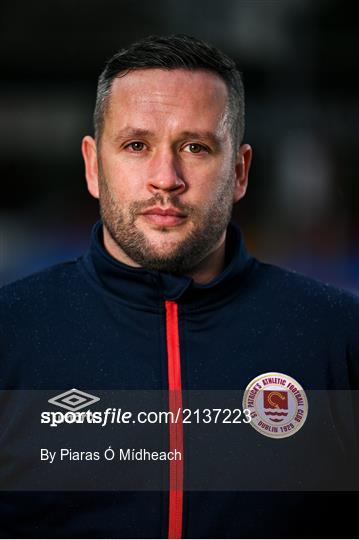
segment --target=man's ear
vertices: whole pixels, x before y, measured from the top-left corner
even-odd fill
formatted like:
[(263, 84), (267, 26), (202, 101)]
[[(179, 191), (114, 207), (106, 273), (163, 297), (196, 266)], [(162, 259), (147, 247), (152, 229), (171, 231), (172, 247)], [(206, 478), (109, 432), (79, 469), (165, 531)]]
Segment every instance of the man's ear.
[(247, 144), (242, 144), (238, 150), (236, 158), (235, 173), (236, 177), (233, 198), (233, 202), (235, 203), (239, 201), (245, 195), (248, 183), (248, 177), (252, 156), (252, 150), (251, 146)]
[(89, 192), (95, 198), (99, 198), (98, 170), (98, 165), (97, 152), (96, 141), (90, 136), (85, 136), (82, 141), (82, 153), (84, 161), (85, 167), (85, 174), (87, 183), (87, 187)]

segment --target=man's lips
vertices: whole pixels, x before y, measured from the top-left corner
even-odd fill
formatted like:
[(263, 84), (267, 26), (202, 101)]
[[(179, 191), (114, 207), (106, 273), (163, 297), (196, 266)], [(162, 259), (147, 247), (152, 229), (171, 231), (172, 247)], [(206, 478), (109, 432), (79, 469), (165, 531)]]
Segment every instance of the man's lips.
[(172, 207), (168, 208), (154, 207), (148, 209), (141, 213), (146, 219), (148, 221), (154, 224), (164, 226), (173, 226), (181, 224), (185, 219), (187, 217), (184, 213), (177, 209)]
[(157, 207), (153, 207), (151, 208), (146, 210), (141, 214), (148, 215), (153, 215), (172, 216), (185, 217), (185, 214), (179, 210), (173, 207), (165, 208)]

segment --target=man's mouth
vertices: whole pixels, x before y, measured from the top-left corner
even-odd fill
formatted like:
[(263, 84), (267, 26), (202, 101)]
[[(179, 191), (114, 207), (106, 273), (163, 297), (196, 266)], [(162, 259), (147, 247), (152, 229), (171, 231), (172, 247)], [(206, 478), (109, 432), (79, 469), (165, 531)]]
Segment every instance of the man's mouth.
[(184, 213), (177, 209), (173, 207), (164, 208), (158, 207), (153, 207), (148, 209), (141, 213), (145, 217), (146, 221), (156, 225), (163, 226), (176, 226), (182, 224), (187, 217)]

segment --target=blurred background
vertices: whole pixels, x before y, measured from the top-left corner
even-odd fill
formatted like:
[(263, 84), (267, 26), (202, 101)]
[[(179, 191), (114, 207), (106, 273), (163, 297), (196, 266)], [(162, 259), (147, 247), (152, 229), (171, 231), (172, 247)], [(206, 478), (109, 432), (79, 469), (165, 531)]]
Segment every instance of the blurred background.
[(30, 2), (13, 0), (2, 3), (0, 25), (0, 125), (1, 200), (0, 219), (0, 284), (4, 284), (54, 263), (78, 256), (86, 249), (91, 228), (98, 217), (97, 204), (86, 191), (80, 147), (82, 136), (92, 132), (92, 112), (95, 100), (96, 82), (106, 60), (120, 48), (148, 34), (187, 33), (209, 41), (233, 57), (244, 74), (247, 99), (247, 126), (245, 140), (253, 146), (254, 156), (248, 194), (235, 208), (235, 218), (242, 227), (248, 248), (258, 257), (359, 293), (359, 189), (357, 175), (359, 160), (357, 125), (359, 120), (358, 79), (358, 22), (349, 4), (325, 0), (157, 0), (153, 1), (135, 0), (34, 0)]

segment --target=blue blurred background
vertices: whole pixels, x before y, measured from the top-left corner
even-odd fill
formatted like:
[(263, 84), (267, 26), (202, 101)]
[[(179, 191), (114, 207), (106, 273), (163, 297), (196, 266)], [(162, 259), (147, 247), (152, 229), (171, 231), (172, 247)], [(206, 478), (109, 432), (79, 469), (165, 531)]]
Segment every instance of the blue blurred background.
[(113, 1), (35, 0), (31, 2), (13, 0), (2, 4), (0, 30), (0, 60), (2, 80), (0, 87), (0, 155), (2, 179), (0, 221), (0, 285), (57, 262), (77, 256), (86, 248), (91, 227), (98, 217), (97, 203), (87, 194), (80, 148), (82, 136), (92, 132), (91, 117), (95, 99), (96, 81), (105, 61), (118, 49), (148, 34), (187, 33), (210, 41), (233, 57), (244, 74), (247, 98), (247, 126), (245, 140), (254, 147), (254, 155), (248, 195), (235, 209), (235, 218), (243, 229), (248, 247), (256, 256), (359, 293), (359, 191), (357, 179), (359, 152), (357, 141), (358, 108), (358, 23), (350, 4), (323, 0), (204, 0)]

